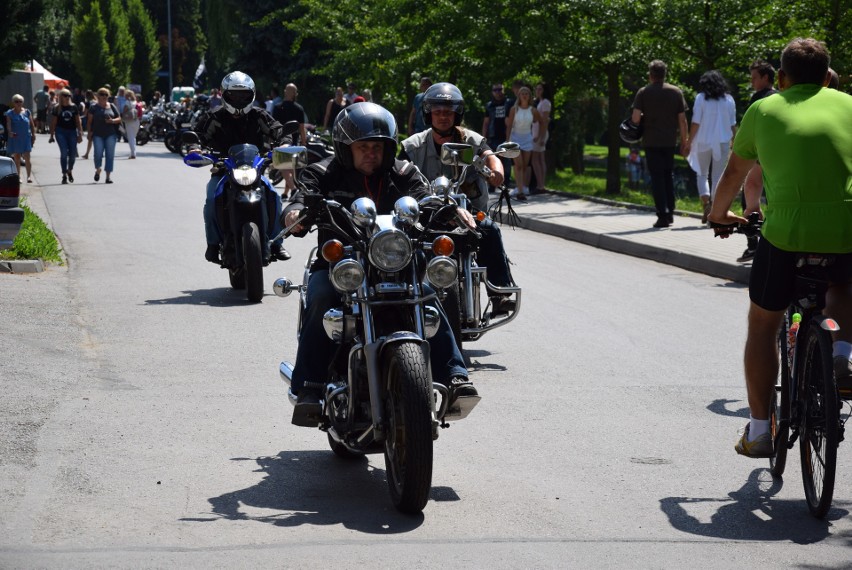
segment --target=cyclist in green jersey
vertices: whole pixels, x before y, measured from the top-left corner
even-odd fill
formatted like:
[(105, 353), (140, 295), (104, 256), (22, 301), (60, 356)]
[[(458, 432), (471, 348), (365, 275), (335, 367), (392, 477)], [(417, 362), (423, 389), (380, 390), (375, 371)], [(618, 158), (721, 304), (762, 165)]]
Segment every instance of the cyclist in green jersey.
[[(844, 389), (852, 386), (852, 216), (852, 96), (826, 88), (830, 58), (826, 46), (817, 40), (796, 38), (783, 49), (778, 79), (781, 92), (757, 101), (746, 111), (736, 136), (732, 154), (718, 187), (709, 220), (719, 224), (747, 223), (729, 209), (751, 167), (759, 160), (762, 167), (767, 203), (762, 234), (752, 268), (749, 285), (750, 305), (744, 363), (750, 416), (750, 421), (735, 448), (738, 453), (752, 457), (766, 457), (773, 452), (769, 432), (769, 408), (778, 370), (777, 337), (785, 310), (793, 295), (796, 252), (838, 254), (830, 270), (831, 285), (826, 295), (826, 313), (838, 322), (841, 330), (834, 337), (834, 366), (839, 388)], [(746, 197), (747, 206), (744, 215), (760, 211), (759, 193), (751, 192)]]

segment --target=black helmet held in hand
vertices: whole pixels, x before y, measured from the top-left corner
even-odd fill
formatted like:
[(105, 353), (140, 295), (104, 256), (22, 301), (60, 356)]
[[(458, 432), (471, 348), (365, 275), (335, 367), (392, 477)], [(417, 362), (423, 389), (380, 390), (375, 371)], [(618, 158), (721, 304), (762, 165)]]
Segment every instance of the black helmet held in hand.
[(643, 129), (641, 124), (638, 125), (632, 122), (632, 121), (629, 117), (620, 123), (619, 128), (619, 135), (623, 141), (629, 144), (636, 144), (640, 142), (643, 134)]
[(459, 89), (453, 84), (442, 82), (431, 86), (425, 91), (422, 107), (425, 125), (432, 127), (432, 119), (431, 115), (433, 107), (437, 106), (451, 108), (455, 113), (454, 126), (459, 126), (462, 121), (465, 109), (463, 96)]
[(390, 169), (393, 165), (397, 149), (397, 126), (393, 115), (383, 107), (377, 104), (368, 102), (362, 102), (346, 106), (339, 113), (335, 121), (332, 132), (333, 146), (337, 159), (347, 168), (354, 168), (353, 160), (350, 146), (353, 142), (375, 140), (384, 142), (384, 150), (381, 170), (385, 171)]
[(234, 115), (244, 114), (250, 110), (255, 99), (255, 84), (251, 77), (244, 73), (239, 71), (234, 71), (223, 78), (221, 86), (223, 105), (227, 111)]

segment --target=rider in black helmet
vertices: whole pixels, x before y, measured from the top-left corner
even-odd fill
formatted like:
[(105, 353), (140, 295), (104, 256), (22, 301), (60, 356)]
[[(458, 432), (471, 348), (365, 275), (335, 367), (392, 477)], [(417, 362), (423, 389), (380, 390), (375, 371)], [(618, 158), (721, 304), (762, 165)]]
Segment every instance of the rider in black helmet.
[[(499, 188), (503, 183), (503, 164), (492, 152), (486, 140), (476, 132), (461, 126), (465, 109), (464, 99), (459, 89), (451, 83), (437, 83), (428, 88), (424, 95), (423, 109), (424, 121), (429, 128), (404, 140), (399, 157), (412, 161), (430, 181), (442, 176), (453, 177), (453, 167), (442, 164), (440, 157), (440, 146), (445, 143), (459, 143), (470, 144), (476, 153), (486, 157), (487, 165), (493, 172), (487, 183), (479, 174), (471, 171), (460, 189), (467, 195), (472, 209), (484, 212), (488, 210), (488, 184)], [(489, 281), (499, 286), (514, 286), (499, 227), (490, 218), (486, 218), (477, 224), (482, 236), (479, 247), (479, 262), (488, 268)], [(507, 296), (495, 295), (492, 299), (492, 316), (508, 313), (515, 306)]]
[[(428, 183), (416, 167), (407, 161), (395, 159), (397, 130), (395, 119), (389, 111), (374, 103), (363, 102), (347, 106), (337, 116), (332, 132), (335, 155), (308, 166), (300, 176), (300, 190), (284, 210), (283, 225), (289, 227), (295, 223), (304, 207), (304, 192), (318, 193), (347, 207), (357, 198), (366, 197), (374, 200), (378, 214), (391, 213), (396, 200), (406, 195), (419, 199), (430, 195)], [(322, 323), (323, 315), (339, 302), (339, 295), (328, 280), (328, 264), (321, 256), (313, 261), (307, 292), (307, 302), (290, 389), (299, 396), (292, 416), (295, 425), (315, 425), (315, 418), (321, 414), (319, 397), (327, 376), (328, 360), (334, 353), (334, 344), (325, 333)], [(429, 340), (431, 368), (435, 381), (446, 385), (451, 391), (451, 399), (477, 396), (477, 391), (469, 380), (462, 356), (457, 347), (445, 313), (435, 304), (442, 316), (439, 332)], [(318, 231), (318, 242), (320, 246), (330, 237), (323, 231)], [(305, 228), (295, 226), (294, 236), (305, 236)]]
[[(253, 144), (262, 152), (266, 152), (277, 146), (289, 143), (289, 137), (284, 135), (284, 128), (264, 110), (254, 105), (256, 91), (254, 81), (246, 73), (235, 71), (225, 76), (221, 85), (223, 105), (202, 115), (198, 122), (197, 133), (203, 145), (219, 154), (226, 154), (231, 146), (239, 144)], [(210, 262), (219, 263), (219, 248), (222, 241), (222, 234), (216, 222), (215, 201), (218, 184), (224, 173), (214, 168), (207, 186), (207, 196), (203, 210), (207, 243), (205, 258)], [(280, 196), (276, 192), (267, 191), (268, 204), (274, 208), (274, 224), (269, 224), (268, 235), (270, 239), (280, 233), (279, 217), (281, 210)], [(289, 253), (283, 248), (280, 239), (271, 244), (270, 251), (273, 257), (280, 260), (290, 259)]]

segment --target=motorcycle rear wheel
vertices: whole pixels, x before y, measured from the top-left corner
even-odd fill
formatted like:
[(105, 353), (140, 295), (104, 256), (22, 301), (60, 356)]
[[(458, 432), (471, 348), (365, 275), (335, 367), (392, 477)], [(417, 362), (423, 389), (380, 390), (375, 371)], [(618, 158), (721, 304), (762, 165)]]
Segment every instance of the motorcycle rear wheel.
[(244, 265), (245, 281), (247, 293), (247, 299), (251, 302), (256, 303), (261, 301), (263, 296), (263, 253), (259, 230), (256, 224), (252, 222), (243, 225), (242, 232), (242, 241)]
[(180, 150), (178, 146), (179, 144), (176, 133), (170, 135), (168, 134), (165, 136), (164, 143), (167, 149), (171, 152), (175, 153), (179, 153)]
[(385, 460), (388, 484), (392, 501), (396, 509), (404, 513), (415, 514), (421, 512), (427, 503), (431, 488), (433, 460), (432, 414), (432, 393), (427, 371), (427, 365), (420, 346), (414, 342), (399, 342), (386, 347), (383, 360), (387, 373), (387, 392), (385, 396), (385, 410), (388, 421), (388, 431), (385, 443)]
[(143, 146), (149, 142), (150, 138), (148, 131), (140, 128), (137, 134), (136, 141), (137, 145)]

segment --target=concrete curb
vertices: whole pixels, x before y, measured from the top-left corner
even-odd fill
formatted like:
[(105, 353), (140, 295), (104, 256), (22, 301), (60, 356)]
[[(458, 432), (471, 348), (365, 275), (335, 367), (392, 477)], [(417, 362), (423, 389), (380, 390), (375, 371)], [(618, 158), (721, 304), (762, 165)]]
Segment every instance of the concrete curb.
[(36, 273), (43, 272), (45, 268), (43, 262), (40, 260), (14, 260), (12, 261), (0, 261), (0, 273), (10, 273), (14, 274), (29, 273)]

